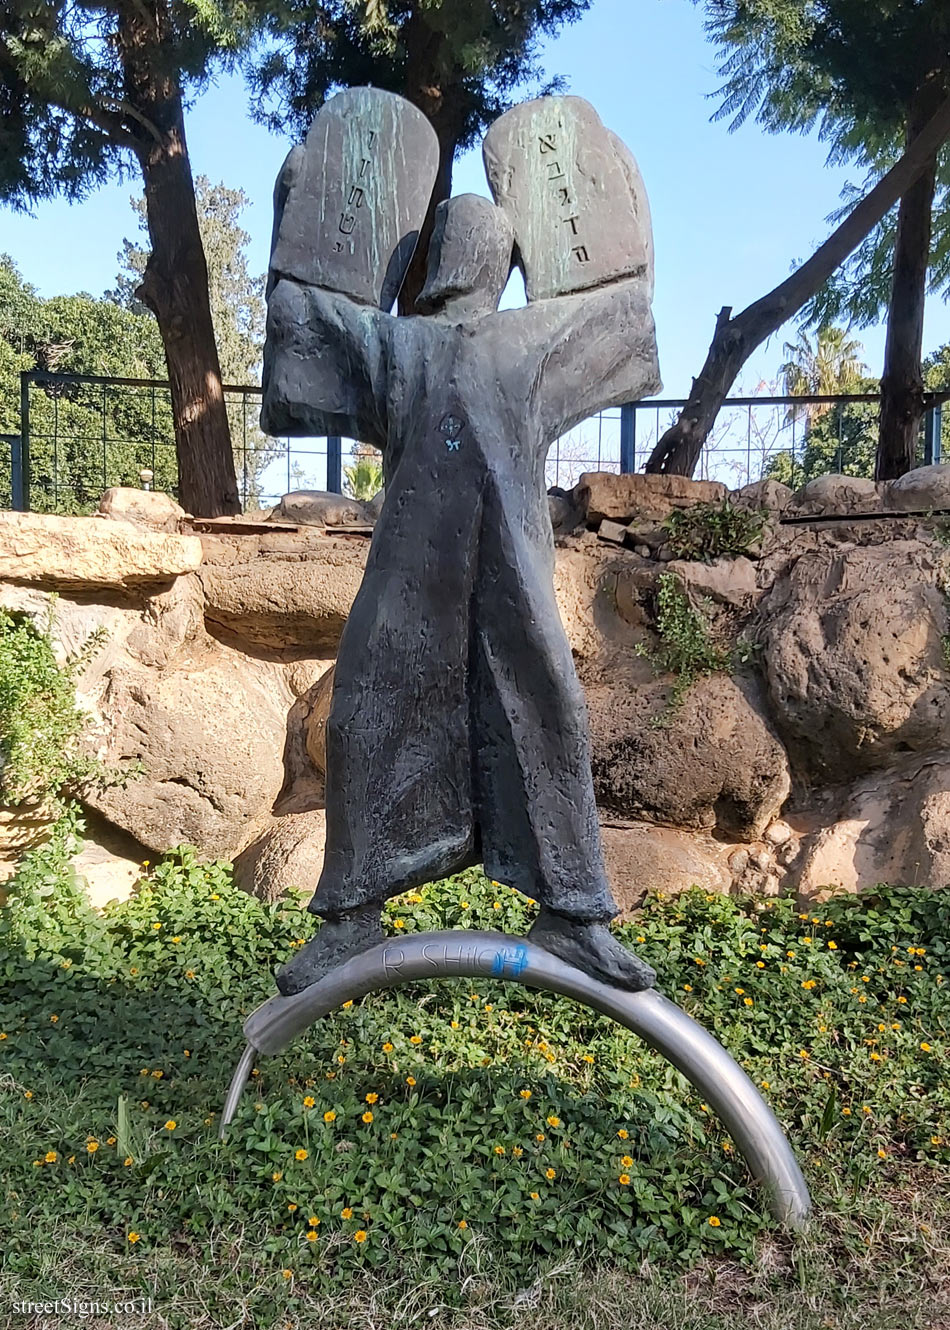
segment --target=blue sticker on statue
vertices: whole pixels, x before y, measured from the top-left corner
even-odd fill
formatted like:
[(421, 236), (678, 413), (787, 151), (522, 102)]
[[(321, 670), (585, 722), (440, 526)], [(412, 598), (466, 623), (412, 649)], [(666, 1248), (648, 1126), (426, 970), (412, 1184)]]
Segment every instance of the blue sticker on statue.
[(439, 431), (445, 440), (446, 446), (449, 451), (458, 451), (461, 443), (461, 434), (465, 427), (464, 422), (453, 414), (449, 414), (440, 422)]
[(520, 944), (515, 947), (497, 952), (494, 958), (492, 966), (492, 974), (501, 977), (519, 977), (528, 965), (528, 953), (525, 944)]

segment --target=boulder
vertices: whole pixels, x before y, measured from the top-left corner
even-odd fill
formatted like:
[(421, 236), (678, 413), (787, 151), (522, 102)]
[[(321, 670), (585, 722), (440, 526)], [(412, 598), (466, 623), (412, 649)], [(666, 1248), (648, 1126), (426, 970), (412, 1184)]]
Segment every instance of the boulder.
[(736, 558), (718, 558), (708, 563), (691, 560), (675, 560), (668, 563), (665, 571), (677, 576), (687, 591), (727, 606), (750, 609), (760, 596), (756, 580), (756, 570), (752, 562), (743, 555)]
[(925, 512), (932, 510), (950, 510), (950, 464), (944, 463), (916, 468), (885, 484), (884, 491), (884, 503), (887, 508), (898, 511)]
[(110, 766), (141, 761), (145, 774), (124, 786), (86, 793), (84, 802), (156, 854), (184, 843), (194, 844), (205, 856), (232, 857), (260, 834), (282, 785), (286, 713), (292, 699), (273, 666), (269, 671), (237, 653), (218, 648), (206, 651), (173, 670), (151, 670), (121, 663), (107, 673), (96, 700), (103, 732), (100, 755)]
[(573, 493), (574, 501), (589, 527), (595, 528), (606, 518), (626, 525), (636, 519), (649, 519), (655, 522), (661, 521), (676, 509), (686, 508), (699, 503), (720, 503), (728, 496), (727, 487), (719, 482), (695, 481), (682, 476), (644, 473), (624, 474), (594, 472), (581, 474)]
[(749, 509), (764, 509), (777, 515), (782, 513), (794, 498), (791, 488), (773, 479), (766, 478), (749, 484), (732, 493), (730, 499), (734, 506)]
[(171, 496), (161, 491), (151, 491), (130, 487), (113, 487), (104, 492), (100, 500), (98, 512), (106, 517), (127, 522), (138, 527), (176, 534), (180, 529), (180, 522), (186, 516), (185, 511)]
[(797, 492), (786, 509), (785, 516), (845, 516), (855, 513), (866, 513), (882, 510), (882, 489), (871, 479), (835, 474), (828, 474), (814, 478)]
[(196, 537), (166, 534), (132, 527), (129, 523), (94, 518), (65, 517), (0, 511), (0, 581), (53, 588), (74, 587), (127, 589), (170, 582), (175, 577), (198, 570), (201, 562), (201, 543)]
[(672, 714), (665, 710), (669, 687), (655, 680), (641, 687), (623, 690), (603, 683), (587, 690), (592, 746), (592, 767), (598, 803), (609, 813), (628, 819), (654, 821), (699, 831), (716, 832), (741, 841), (757, 840), (780, 810), (791, 788), (787, 756), (765, 715), (763, 705), (751, 683), (716, 674), (693, 683), (681, 705)]
[(949, 626), (940, 549), (931, 543), (895, 540), (875, 546), (825, 545), (806, 551), (777, 579), (764, 605), (764, 662), (775, 723), (803, 773), (819, 784), (841, 783), (911, 752), (926, 752), (950, 746), (950, 681), (944, 657), (943, 640)]
[(314, 766), (321, 775), (326, 775), (326, 725), (332, 699), (334, 668), (332, 666), (317, 682), (305, 697), (310, 709), (306, 722), (306, 750)]
[(648, 895), (664, 894), (675, 895), (697, 885), (705, 891), (728, 894), (732, 883), (732, 875), (727, 862), (731, 847), (705, 836), (647, 823), (627, 823), (605, 822), (601, 827), (604, 861), (610, 886), (623, 918), (637, 909)]
[(256, 647), (303, 650), (324, 655), (334, 651), (363, 576), (369, 540), (329, 536), (311, 529), (298, 532), (276, 531), (271, 535), (204, 536), (205, 561), (200, 574), (205, 596), (205, 617), (215, 628)]
[(291, 892), (305, 893), (309, 899), (316, 886), (323, 866), (326, 834), (325, 811), (321, 808), (273, 818), (263, 833), (234, 861), (235, 881), (243, 890), (263, 900), (272, 902)]
[(381, 488), (371, 499), (363, 503), (364, 510), (369, 520), (375, 522), (380, 516), (385, 498), (385, 488)]
[(297, 524), (332, 527), (366, 523), (375, 520), (360, 501), (335, 493), (309, 490), (303, 490), (284, 494), (273, 513), (275, 520), (289, 521)]
[(9, 880), (14, 874), (18, 864), (23, 855), (43, 844), (48, 838), (53, 823), (47, 810), (40, 806), (31, 804), (15, 807), (0, 807), (0, 883)]
[(824, 899), (836, 893), (872, 891), (878, 884), (950, 886), (950, 750), (864, 779), (849, 790), (835, 817), (805, 840), (796, 873), (799, 896), (804, 901)]

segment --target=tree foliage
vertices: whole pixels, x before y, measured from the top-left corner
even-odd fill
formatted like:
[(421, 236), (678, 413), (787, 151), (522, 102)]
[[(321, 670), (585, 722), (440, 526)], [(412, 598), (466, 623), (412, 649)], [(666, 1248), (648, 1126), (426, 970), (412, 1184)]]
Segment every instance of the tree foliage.
[[(37, 511), (91, 512), (107, 484), (138, 485), (141, 467), (155, 470), (155, 488), (173, 489), (176, 475), (172, 420), (167, 392), (115, 387), (36, 384), (30, 394), (31, 503)], [(108, 300), (81, 294), (43, 299), (24, 279), (8, 256), (0, 256), (0, 432), (20, 435), (20, 371), (38, 369), (66, 373), (147, 378), (164, 377), (164, 355), (158, 329), (151, 315), (133, 313)], [(3, 455), (0, 488), (9, 494), (9, 458)]]

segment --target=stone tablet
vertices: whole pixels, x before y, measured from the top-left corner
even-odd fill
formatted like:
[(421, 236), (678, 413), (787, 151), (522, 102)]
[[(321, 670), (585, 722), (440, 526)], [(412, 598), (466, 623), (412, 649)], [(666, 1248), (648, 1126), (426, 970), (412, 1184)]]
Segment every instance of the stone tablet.
[(618, 140), (605, 128), (591, 105), (578, 97), (545, 97), (516, 106), (493, 124), (484, 139), (483, 154), (488, 180), (495, 200), (511, 220), (522, 260), (528, 301), (534, 301), (594, 287), (646, 271), (649, 261), (649, 213), (633, 155), (618, 153)]
[(345, 90), (328, 101), (315, 117), (302, 152), (296, 156), (271, 259), (271, 283), (281, 275), (343, 294), (361, 303), (389, 310), (404, 279), (424, 219), (438, 169), (439, 149), (436, 133), (425, 116), (404, 98), (372, 87)]

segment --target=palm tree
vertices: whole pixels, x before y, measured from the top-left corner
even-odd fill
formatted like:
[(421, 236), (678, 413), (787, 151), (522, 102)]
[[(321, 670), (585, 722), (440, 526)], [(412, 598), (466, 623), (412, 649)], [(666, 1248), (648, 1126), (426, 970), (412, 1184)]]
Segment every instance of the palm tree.
[[(779, 368), (787, 394), (805, 398), (848, 393), (858, 391), (862, 379), (868, 375), (867, 367), (860, 358), (864, 348), (859, 341), (849, 337), (850, 328), (824, 324), (818, 328), (813, 340), (805, 329), (800, 329), (796, 343), (784, 343), (783, 353), (787, 358)], [(833, 407), (831, 403), (804, 402), (800, 407), (792, 406), (788, 413), (788, 421), (804, 417), (809, 428), (815, 420)]]
[(356, 500), (367, 501), (373, 498), (383, 486), (383, 471), (378, 451), (374, 449), (370, 450), (368, 445), (357, 444), (353, 450), (356, 459), (353, 464), (343, 468), (347, 488), (351, 496)]

